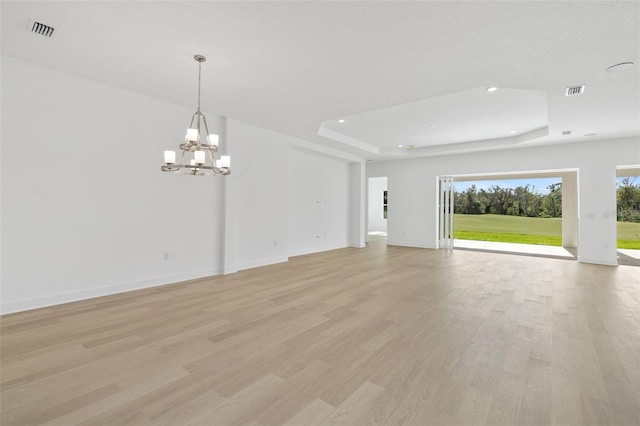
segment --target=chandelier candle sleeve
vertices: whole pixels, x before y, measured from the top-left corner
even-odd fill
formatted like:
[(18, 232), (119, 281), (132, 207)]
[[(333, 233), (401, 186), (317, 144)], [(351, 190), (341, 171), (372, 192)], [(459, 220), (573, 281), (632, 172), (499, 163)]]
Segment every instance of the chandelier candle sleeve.
[(188, 130), (187, 128), (186, 140), (189, 142), (193, 142), (197, 141), (198, 137), (198, 129), (194, 129), (190, 128)]
[(205, 162), (205, 152), (203, 151), (195, 151), (194, 154), (195, 163), (198, 164), (204, 164)]
[(164, 163), (167, 164), (175, 164), (175, 151), (164, 151)]

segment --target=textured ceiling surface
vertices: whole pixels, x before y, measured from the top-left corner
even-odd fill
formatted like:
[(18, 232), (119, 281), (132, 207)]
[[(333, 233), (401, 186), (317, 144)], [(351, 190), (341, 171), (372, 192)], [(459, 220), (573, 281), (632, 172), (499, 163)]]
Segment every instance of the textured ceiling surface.
[[(414, 145), (416, 156), (442, 152), (442, 145), (456, 144), (459, 150), (479, 150), (521, 144), (578, 142), (588, 137), (605, 139), (640, 135), (640, 2), (484, 2), (92, 2), (1, 2), (2, 54), (182, 105), (195, 107), (197, 67), (192, 55), (204, 54), (202, 98), (203, 109), (330, 147), (342, 149), (372, 159), (397, 155), (397, 144)], [(51, 39), (30, 33), (28, 25), (34, 19), (56, 28)], [(631, 71), (605, 72), (608, 66), (627, 60), (637, 63)], [(586, 84), (584, 95), (565, 97), (566, 86)], [(527, 133), (540, 128), (547, 130), (521, 140), (508, 132)], [(489, 85), (500, 88), (488, 98), (485, 90)], [(342, 127), (335, 127), (339, 117), (345, 120)]]

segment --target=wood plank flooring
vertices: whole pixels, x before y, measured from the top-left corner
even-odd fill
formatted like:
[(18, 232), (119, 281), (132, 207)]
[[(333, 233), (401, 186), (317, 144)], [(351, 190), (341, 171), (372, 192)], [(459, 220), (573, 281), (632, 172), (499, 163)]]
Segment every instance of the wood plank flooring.
[(442, 251), (385, 246), (378, 241), (363, 249), (344, 249), (293, 258), (288, 263), (253, 269), (234, 274), (100, 298), (1, 317), (1, 425), (374, 425), (558, 425), (581, 424), (640, 425), (640, 269), (629, 266), (611, 267), (581, 264), (572, 261), (464, 251)]

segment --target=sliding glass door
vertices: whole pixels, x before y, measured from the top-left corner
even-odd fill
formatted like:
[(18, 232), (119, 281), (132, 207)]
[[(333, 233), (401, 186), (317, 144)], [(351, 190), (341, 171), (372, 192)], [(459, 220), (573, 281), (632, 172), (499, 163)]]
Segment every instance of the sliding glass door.
[(454, 241), (454, 181), (452, 176), (442, 176), (438, 178), (439, 194), (439, 204), (438, 208), (439, 216), (439, 233), (438, 248), (452, 249)]

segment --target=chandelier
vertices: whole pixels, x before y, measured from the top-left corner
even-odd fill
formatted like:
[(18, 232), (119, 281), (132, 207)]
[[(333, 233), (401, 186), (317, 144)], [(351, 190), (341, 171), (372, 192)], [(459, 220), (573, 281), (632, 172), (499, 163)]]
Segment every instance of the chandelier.
[[(200, 112), (201, 64), (206, 61), (206, 57), (199, 55), (195, 55), (194, 58), (198, 63), (198, 105), (197, 110), (193, 115), (183, 143), (179, 145), (181, 152), (180, 162), (176, 164), (176, 155), (175, 151), (164, 151), (164, 163), (161, 168), (162, 171), (190, 175), (226, 175), (230, 174), (230, 156), (220, 156), (220, 160), (215, 158), (218, 151), (219, 136), (209, 132), (205, 116)], [(186, 153), (193, 153), (193, 158), (190, 158), (191, 154)], [(185, 163), (189, 160), (189, 164)]]

